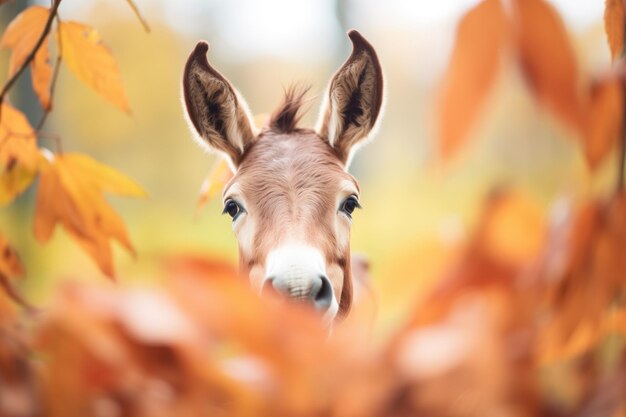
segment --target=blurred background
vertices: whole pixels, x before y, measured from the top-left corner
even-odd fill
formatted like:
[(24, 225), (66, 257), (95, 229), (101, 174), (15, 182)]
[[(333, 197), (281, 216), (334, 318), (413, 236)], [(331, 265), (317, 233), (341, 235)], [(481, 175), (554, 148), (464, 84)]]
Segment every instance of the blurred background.
[[(512, 184), (529, 194), (539, 207), (547, 208), (557, 195), (581, 196), (607, 189), (612, 171), (607, 167), (593, 180), (588, 173), (576, 136), (536, 106), (514, 65), (506, 64), (482, 119), (474, 131), (471, 145), (453, 161), (444, 165), (438, 160), (436, 134), (437, 88), (451, 52), (457, 21), (477, 0), (441, 0), (436, 2), (353, 0), (135, 0), (151, 27), (147, 35), (124, 0), (64, 0), (60, 8), (61, 19), (81, 21), (96, 28), (118, 61), (133, 115), (122, 114), (62, 68), (54, 99), (55, 108), (44, 130), (61, 135), (65, 151), (82, 152), (131, 176), (149, 192), (148, 200), (111, 199), (125, 221), (138, 254), (136, 260), (120, 249), (115, 252), (118, 280), (126, 285), (159, 281), (163, 256), (179, 253), (211, 254), (237, 261), (237, 248), (228, 218), (221, 216), (221, 202), (216, 199), (200, 212), (195, 211), (199, 189), (215, 158), (194, 144), (183, 117), (180, 95), (181, 72), (187, 56), (200, 38), (210, 41), (209, 61), (239, 89), (256, 115), (270, 113), (281, 100), (283, 88), (296, 81), (310, 84), (313, 99), (302, 125), (313, 126), (327, 81), (351, 52), (346, 30), (356, 28), (376, 47), (385, 73), (387, 91), (384, 118), (377, 138), (356, 156), (350, 171), (361, 181), (363, 209), (354, 216), (351, 251), (365, 254), (370, 260), (373, 280), (379, 299), (379, 324), (383, 328), (400, 315), (429, 287), (474, 222), (483, 197), (495, 184)], [(21, 282), (25, 292), (36, 304), (44, 302), (62, 279), (104, 280), (96, 266), (68, 236), (58, 229), (49, 245), (39, 245), (32, 234), (35, 190), (31, 190), (0, 212), (0, 229), (15, 246), (28, 269), (28, 279)], [(603, 0), (551, 0), (566, 21), (583, 73), (592, 74), (609, 65), (610, 57), (602, 24)], [(34, 123), (41, 113), (26, 75), (10, 96)], [(17, 0), (0, 8), (0, 27), (3, 31), (12, 17), (30, 4), (49, 5), (46, 1), (29, 2)], [(0, 51), (0, 80), (5, 80), (9, 50)], [(54, 142), (41, 144), (54, 149)]]

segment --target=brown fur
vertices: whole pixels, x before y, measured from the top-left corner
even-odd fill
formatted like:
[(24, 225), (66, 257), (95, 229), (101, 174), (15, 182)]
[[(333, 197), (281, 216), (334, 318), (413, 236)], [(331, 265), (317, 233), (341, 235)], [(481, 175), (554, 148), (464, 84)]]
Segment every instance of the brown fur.
[[(320, 130), (321, 135), (327, 138), (336, 151), (338, 156), (345, 164), (348, 160), (351, 148), (366, 137), (374, 126), (381, 110), (383, 95), (383, 83), (382, 70), (376, 53), (373, 47), (357, 31), (350, 31), (349, 35), (353, 45), (353, 51), (348, 59), (332, 78), (328, 92), (326, 108), (323, 112), (323, 119)], [(333, 125), (333, 113), (336, 117)]]
[(269, 128), (275, 132), (280, 133), (291, 133), (296, 131), (298, 127), (298, 124), (302, 116), (301, 111), (302, 107), (306, 100), (306, 95), (311, 88), (297, 85), (294, 85), (287, 88), (284, 93), (284, 97), (282, 102), (272, 114), (269, 123)]
[(200, 41), (186, 63), (183, 79), (183, 92), (188, 115), (196, 131), (209, 146), (225, 153), (237, 168), (235, 176), (227, 187), (236, 183), (247, 205), (245, 210), (255, 226), (251, 239), (251, 253), (245, 253), (240, 243), (240, 264), (242, 272), (254, 275), (253, 270), (262, 270), (268, 253), (281, 244), (292, 240), (304, 242), (322, 252), (326, 260), (329, 276), (338, 299), (340, 316), (348, 313), (353, 298), (349, 234), (342, 234), (343, 242), (339, 242), (339, 235), (349, 229), (348, 220), (339, 213), (338, 199), (342, 197), (341, 184), (351, 180), (358, 191), (356, 180), (345, 170), (354, 146), (367, 137), (379, 116), (382, 100), (382, 72), (374, 48), (357, 31), (350, 31), (349, 35), (353, 45), (352, 54), (331, 80), (326, 105), (323, 111), (319, 131), (299, 128), (298, 124), (308, 88), (292, 87), (286, 90), (284, 101), (271, 116), (268, 127), (256, 136), (245, 105), (229, 82), (207, 62), (208, 44)]
[(209, 47), (206, 42), (199, 42), (189, 57), (184, 70), (183, 81), (183, 90), (184, 100), (189, 118), (199, 135), (212, 147), (227, 154), (236, 166), (246, 149), (253, 139), (254, 135), (250, 121), (245, 109), (239, 102), (235, 89), (222, 75), (209, 64), (206, 55)]
[(303, 237), (310, 244), (321, 249), (328, 261), (339, 264), (344, 274), (342, 295), (340, 302), (341, 311), (347, 312), (351, 298), (349, 255), (338, 245), (333, 227), (337, 210), (335, 199), (342, 180), (355, 181), (351, 175), (345, 172), (341, 163), (328, 143), (313, 131), (303, 129), (294, 134), (286, 134), (267, 131), (259, 137), (247, 152), (233, 181), (238, 183), (248, 202), (248, 211), (255, 216), (256, 223), (262, 226), (254, 238), (255, 253), (241, 262), (248, 269), (264, 261), (267, 253), (281, 242), (292, 237)]

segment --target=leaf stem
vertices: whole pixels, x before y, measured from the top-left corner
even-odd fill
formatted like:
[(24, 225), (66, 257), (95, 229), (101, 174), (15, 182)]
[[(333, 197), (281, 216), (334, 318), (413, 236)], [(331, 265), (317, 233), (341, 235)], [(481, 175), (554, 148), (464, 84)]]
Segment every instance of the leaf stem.
[(144, 18), (139, 11), (137, 7), (132, 0), (127, 0), (128, 5), (130, 6), (136, 16), (139, 20), (143, 27), (146, 32), (148, 33), (150, 32), (150, 28), (147, 22)]
[(622, 124), (623, 122), (620, 145), (621, 144), (619, 152), (619, 160), (617, 170), (617, 190), (618, 194), (624, 190), (624, 179), (626, 160), (626, 82), (623, 81), (623, 86), (622, 86), (624, 97), (624, 110)]
[[(58, 77), (61, 62), (63, 57), (62, 42), (59, 41), (57, 56), (50, 85), (49, 92), (50, 102), (49, 107), (45, 109), (43, 114), (35, 129), (37, 133), (42, 129), (46, 121), (48, 116), (52, 110), (52, 102), (54, 95), (56, 84)], [(60, 19), (57, 12), (56, 18), (57, 22), (57, 33), (60, 40)]]
[(33, 49), (26, 58), (19, 68), (5, 84), (0, 92), (0, 121), (1, 119), (1, 114), (2, 104), (6, 95), (20, 76), (32, 61), (40, 47), (41, 47), (46, 37), (50, 32), (52, 24), (57, 13), (58, 8), (62, 0), (54, 0), (47, 20), (43, 30)]

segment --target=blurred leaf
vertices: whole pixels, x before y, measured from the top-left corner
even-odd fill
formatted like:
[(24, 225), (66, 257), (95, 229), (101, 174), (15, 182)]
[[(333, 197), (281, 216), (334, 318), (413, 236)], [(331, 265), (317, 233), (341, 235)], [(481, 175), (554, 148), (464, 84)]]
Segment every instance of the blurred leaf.
[(1, 108), (0, 135), (0, 206), (10, 203), (30, 185), (36, 176), (39, 168), (40, 153), (37, 147), (33, 130), (23, 114), (7, 104), (3, 103)]
[(612, 59), (615, 60), (621, 57), (624, 49), (624, 26), (626, 18), (624, 8), (623, 0), (605, 0), (605, 8), (604, 19), (605, 29)]
[(584, 131), (584, 149), (587, 162), (592, 170), (596, 170), (605, 159), (608, 154), (612, 151), (617, 140), (622, 133), (624, 102), (622, 82), (618, 77), (606, 77), (591, 86), (590, 99), (586, 113), (586, 121)]
[(103, 191), (110, 192), (118, 195), (134, 197), (146, 197), (147, 193), (135, 182), (132, 179), (110, 167), (98, 162), (90, 157), (85, 155), (68, 153), (63, 155), (64, 163), (71, 165), (75, 170), (80, 172), (84, 180), (89, 182)]
[(578, 90), (579, 76), (576, 58), (565, 27), (560, 17), (553, 7), (543, 0), (517, 0), (513, 3), (517, 50), (522, 70), (536, 98), (558, 117), (571, 126), (578, 129), (582, 128), (582, 107), (581, 98)]
[(481, 239), (486, 251), (497, 260), (514, 265), (528, 265), (537, 259), (543, 247), (546, 235), (546, 224), (542, 208), (535, 201), (520, 193), (506, 191), (504, 195), (491, 198), (487, 209), (488, 213), (484, 215), (485, 221), (481, 230)]
[(204, 180), (201, 186), (200, 193), (198, 198), (197, 207), (198, 211), (204, 207), (208, 202), (221, 192), (226, 184), (233, 176), (233, 174), (227, 162), (224, 158), (218, 158), (215, 162), (210, 172)]
[[(8, 27), (0, 41), (0, 46), (11, 48), (12, 52), (9, 65), (9, 76), (15, 73), (31, 53), (43, 31), (49, 16), (50, 10), (40, 6), (31, 6), (17, 16)], [(46, 110), (50, 109), (49, 88), (52, 76), (52, 70), (49, 63), (49, 37), (46, 37), (30, 63), (33, 88), (42, 106)]]
[(45, 40), (37, 52), (31, 64), (31, 74), (34, 92), (35, 92), (44, 110), (51, 110), (50, 85), (52, 80), (53, 72), (49, 60), (49, 45), (50, 37), (46, 36)]
[(114, 239), (121, 243), (130, 253), (135, 253), (122, 220), (113, 210), (102, 196), (103, 190), (123, 195), (142, 196), (141, 188), (125, 177), (110, 168), (97, 163), (84, 155), (65, 154), (61, 155), (49, 156), (49, 163), (42, 171), (37, 200), (37, 206), (35, 216), (35, 235), (40, 242), (45, 243), (51, 237), (55, 224), (60, 223), (71, 236), (80, 243), (83, 248), (96, 262), (102, 271), (110, 277), (114, 277), (110, 239)]
[(130, 113), (130, 108), (126, 96), (117, 64), (109, 49), (104, 45), (95, 29), (78, 22), (61, 22), (60, 31), (60, 40), (57, 35), (57, 42), (61, 42), (61, 48), (63, 52), (63, 59), (68, 68), (82, 81), (88, 85), (105, 99), (125, 112)]
[[(578, 353), (595, 345), (594, 341), (601, 341), (607, 333), (602, 329), (602, 325), (614, 304), (626, 288), (622, 273), (626, 268), (626, 259), (623, 248), (626, 247), (626, 197), (622, 194), (618, 194), (607, 201), (593, 201), (583, 205), (568, 216), (558, 215), (558, 227), (553, 228), (548, 244), (552, 249), (546, 252), (543, 275), (550, 289), (549, 300), (553, 313), (546, 342), (552, 345), (547, 351), (546, 356), (551, 352)], [(584, 326), (595, 330), (590, 333)], [(588, 334), (584, 337), (579, 335)]]
[(1, 233), (0, 234), (0, 274), (1, 274), (8, 278), (17, 278), (21, 277), (25, 274), (25, 270), (17, 253)]
[(4, 168), (0, 174), (0, 206), (3, 206), (11, 202), (20, 194), (30, 186), (35, 178), (37, 173), (28, 169), (16, 161), (18, 160), (13, 160)]
[(456, 153), (463, 144), (484, 107), (487, 98), (497, 76), (502, 52), (508, 40), (508, 24), (500, 0), (485, 0), (469, 11), (461, 20), (457, 32), (452, 56), (442, 83), (438, 124), (439, 134), (439, 147), (443, 158), (448, 159)]
[(33, 49), (43, 31), (49, 15), (49, 9), (39, 6), (31, 6), (15, 17), (15, 18), (9, 25), (0, 40), (0, 47), (11, 48), (12, 52), (9, 64), (9, 76), (13, 75), (24, 62)]

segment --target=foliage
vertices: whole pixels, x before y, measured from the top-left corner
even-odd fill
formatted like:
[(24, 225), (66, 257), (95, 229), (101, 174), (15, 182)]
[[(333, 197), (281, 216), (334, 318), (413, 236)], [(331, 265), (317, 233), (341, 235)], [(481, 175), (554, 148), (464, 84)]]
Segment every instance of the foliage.
[[(510, 186), (498, 186), (486, 197), (477, 223), (435, 287), (389, 336), (375, 344), (368, 339), (373, 304), (369, 292), (357, 294), (356, 309), (346, 321), (335, 325), (330, 336), (312, 312), (279, 299), (256, 296), (229, 265), (220, 260), (175, 255), (162, 262), (168, 278), (164, 289), (114, 288), (91, 284), (69, 284), (60, 288), (55, 301), (42, 312), (27, 306), (12, 285), (26, 273), (16, 252), (0, 234), (0, 281), (8, 297), (0, 297), (0, 414), (10, 416), (143, 415), (400, 416), (408, 415), (619, 416), (626, 415), (626, 256), (626, 195), (624, 184), (626, 137), (624, 130), (624, 5), (619, 0), (606, 0), (606, 32), (614, 66), (594, 78), (580, 72), (564, 25), (556, 11), (544, 0), (516, 0), (509, 2), (483, 0), (461, 19), (450, 63), (441, 85), (439, 147), (447, 161), (469, 144), (474, 127), (484, 112), (501, 70), (515, 68), (524, 76), (533, 97), (551, 114), (575, 132), (592, 174), (616, 156), (615, 188), (608, 194), (575, 201), (555, 199), (553, 210), (547, 214), (530, 197)], [(61, 21), (57, 14), (60, 0), (55, 0), (51, 8), (31, 7), (18, 16), (5, 31), (0, 44), (12, 49), (9, 78), (1, 93), (0, 136), (0, 202), (7, 205), (39, 178), (33, 233), (44, 244), (58, 223), (94, 260), (107, 276), (114, 276), (110, 241), (115, 239), (130, 252), (135, 252), (123, 222), (103, 197), (103, 192), (140, 197), (146, 193), (129, 178), (85, 155), (46, 150), (36, 141), (50, 136), (41, 130), (52, 106), (55, 78), (62, 61), (76, 76), (121, 110), (129, 111), (116, 63), (93, 29), (79, 23)], [(36, 129), (5, 99), (14, 79), (30, 65), (34, 89), (45, 113)], [(219, 161), (202, 185), (198, 208), (210, 201), (229, 178), (228, 166)], [(48, 45), (55, 46), (56, 66), (48, 64)]]

